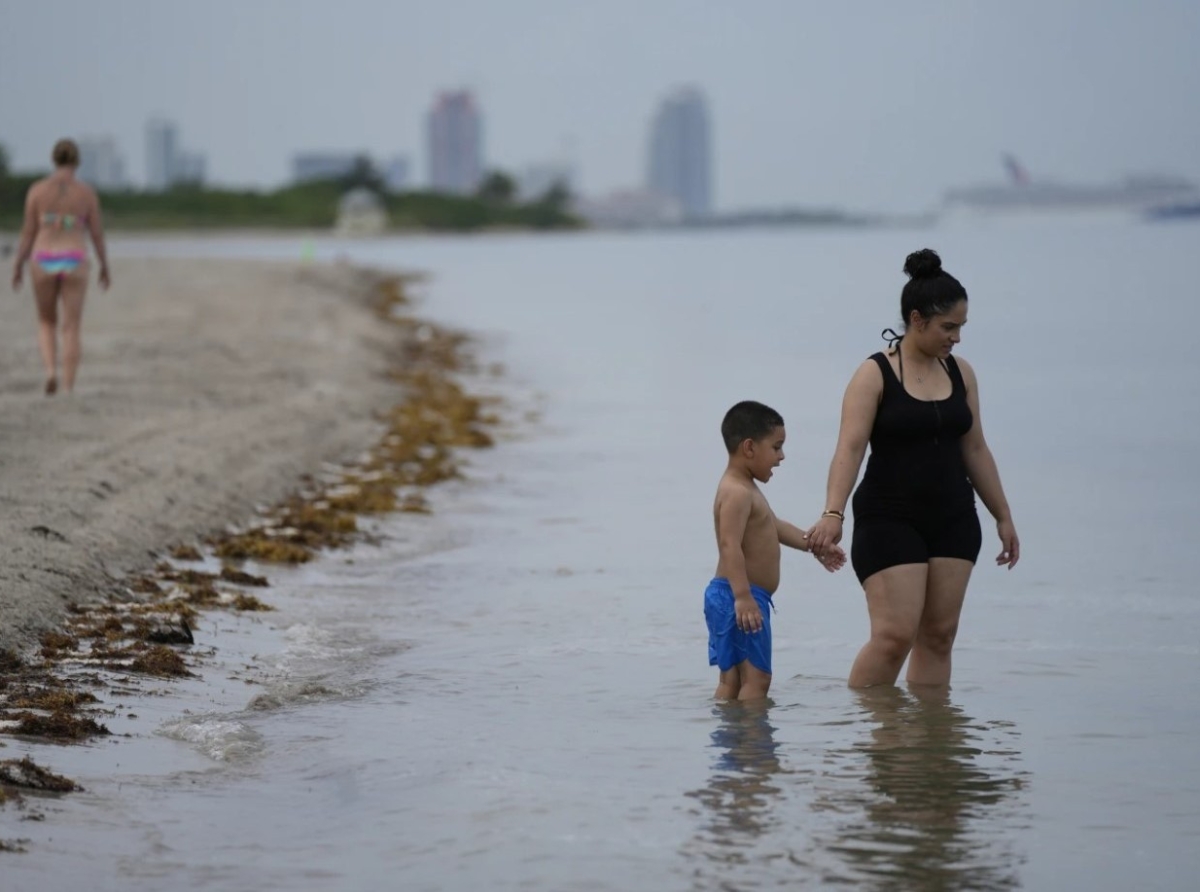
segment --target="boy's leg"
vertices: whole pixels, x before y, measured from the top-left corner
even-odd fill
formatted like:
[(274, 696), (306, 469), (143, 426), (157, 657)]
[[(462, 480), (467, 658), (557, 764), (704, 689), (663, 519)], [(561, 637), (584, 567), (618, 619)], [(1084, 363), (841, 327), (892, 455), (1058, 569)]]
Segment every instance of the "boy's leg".
[(747, 660), (740, 665), (741, 675), (741, 684), (737, 696), (738, 700), (751, 700), (766, 698), (771, 683), (772, 675), (755, 667)]
[(729, 669), (720, 672), (719, 680), (714, 697), (718, 699), (725, 699), (729, 700), (738, 699), (742, 683), (740, 670), (742, 666), (747, 666), (749, 662), (743, 661), (743, 663), (735, 665)]

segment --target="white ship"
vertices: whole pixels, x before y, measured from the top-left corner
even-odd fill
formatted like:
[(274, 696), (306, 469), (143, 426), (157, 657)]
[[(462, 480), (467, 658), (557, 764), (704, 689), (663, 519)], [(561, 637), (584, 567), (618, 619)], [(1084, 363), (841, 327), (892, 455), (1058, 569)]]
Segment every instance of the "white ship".
[(989, 184), (953, 189), (945, 193), (944, 202), (946, 210), (964, 210), (981, 212), (1076, 211), (1115, 211), (1142, 214), (1155, 207), (1200, 201), (1200, 191), (1195, 184), (1181, 177), (1158, 175), (1135, 176), (1109, 183), (1075, 183), (1032, 179), (1014, 157), (1006, 154), (1004, 161), (1009, 174), (1008, 183)]

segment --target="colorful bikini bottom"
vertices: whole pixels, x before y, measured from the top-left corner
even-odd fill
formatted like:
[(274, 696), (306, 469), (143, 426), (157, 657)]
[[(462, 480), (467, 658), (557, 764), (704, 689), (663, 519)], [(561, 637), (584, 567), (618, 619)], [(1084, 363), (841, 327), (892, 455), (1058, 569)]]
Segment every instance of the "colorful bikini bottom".
[(39, 251), (35, 253), (34, 260), (45, 273), (60, 276), (74, 272), (77, 268), (87, 260), (86, 252), (73, 250), (71, 251)]

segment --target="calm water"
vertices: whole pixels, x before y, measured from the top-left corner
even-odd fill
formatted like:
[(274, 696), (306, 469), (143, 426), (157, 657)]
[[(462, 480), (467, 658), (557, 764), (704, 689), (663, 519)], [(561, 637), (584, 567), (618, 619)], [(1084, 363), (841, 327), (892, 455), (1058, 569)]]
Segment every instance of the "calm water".
[[(291, 571), (270, 570), (280, 611), (261, 620), (210, 619), (205, 631), (224, 665), (172, 696), (131, 701), (110, 726), (134, 736), (84, 749), (35, 749), (36, 758), (83, 781), (88, 792), (44, 805), (45, 823), (0, 810), (0, 838), (28, 838), (29, 854), (3, 856), (3, 889), (348, 889), (696, 889), (821, 888), (839, 883), (870, 889), (1189, 889), (1200, 866), (1200, 776), (1194, 758), (1200, 726), (1196, 506), (1200, 501), (1200, 364), (1193, 343), (1200, 326), (1200, 227), (1050, 220), (912, 231), (772, 232), (316, 242), (316, 254), (430, 271), (424, 313), (484, 333), (487, 357), (505, 362), (513, 413), (539, 412), (499, 449), (472, 457), (470, 478), (434, 493), (435, 517), (386, 519), (383, 542)], [(776, 675), (770, 704), (715, 705), (700, 599), (715, 562), (708, 506), (725, 458), (716, 427), (729, 403), (751, 397), (776, 405), (788, 422), (787, 460), (765, 492), (781, 516), (808, 525), (820, 511), (844, 382), (897, 317), (903, 255), (925, 245), (936, 247), (973, 296), (961, 350), (980, 374), (983, 420), (1023, 536), (1023, 561), (1011, 574), (989, 564), (999, 547), (990, 527), (966, 607), (950, 694), (926, 700), (902, 689), (852, 693), (843, 680), (867, 627), (861, 592), (849, 570), (830, 578), (807, 555), (786, 554), (775, 622)], [(299, 257), (300, 241), (119, 244), (121, 251)]]

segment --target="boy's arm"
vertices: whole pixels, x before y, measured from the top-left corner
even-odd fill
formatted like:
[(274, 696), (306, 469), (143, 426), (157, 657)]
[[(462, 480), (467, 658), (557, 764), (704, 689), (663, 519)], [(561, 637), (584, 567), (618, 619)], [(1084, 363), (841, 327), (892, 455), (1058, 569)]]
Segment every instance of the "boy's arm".
[(758, 632), (762, 627), (763, 621), (757, 603), (751, 595), (742, 544), (752, 505), (750, 493), (740, 488), (729, 487), (718, 497), (717, 532), (719, 555), (719, 566), (729, 582), (734, 595), (735, 618), (739, 628), (748, 632)]
[(808, 542), (808, 533), (789, 522), (776, 518), (775, 523), (780, 543), (785, 546), (803, 551), (809, 551)]

